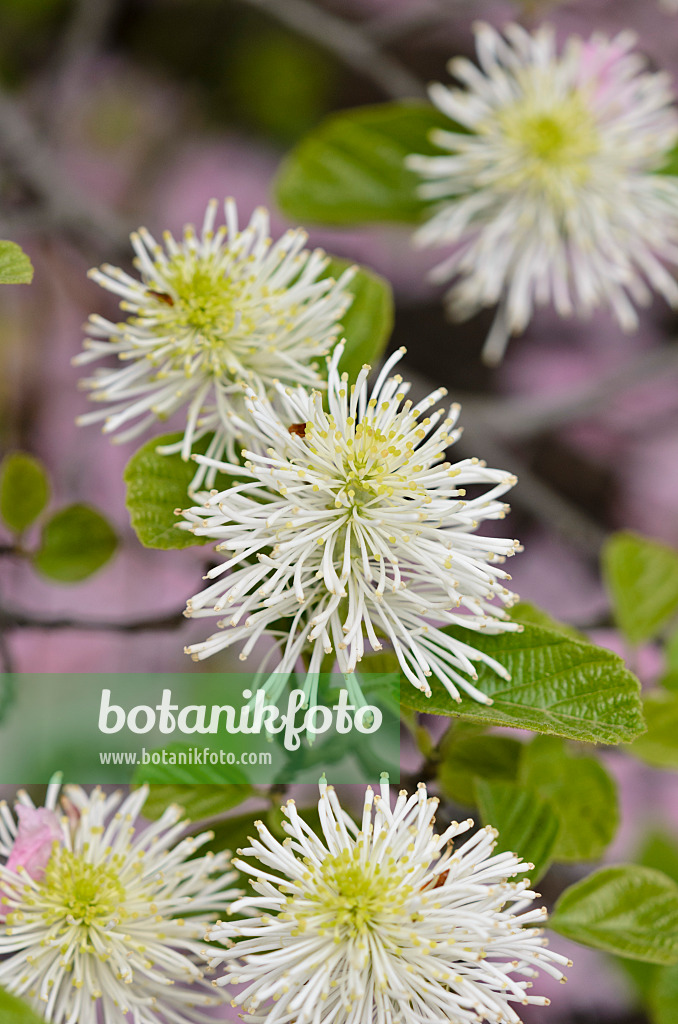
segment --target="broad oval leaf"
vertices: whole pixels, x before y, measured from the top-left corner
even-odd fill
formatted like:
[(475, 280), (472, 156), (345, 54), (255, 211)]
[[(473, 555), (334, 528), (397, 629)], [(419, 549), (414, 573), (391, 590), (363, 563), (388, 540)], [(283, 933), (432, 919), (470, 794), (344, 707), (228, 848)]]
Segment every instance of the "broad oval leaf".
[(678, 610), (678, 551), (666, 545), (631, 532), (624, 531), (613, 535), (604, 546), (602, 559), (603, 573), (612, 601), (615, 618), (620, 628), (631, 643), (638, 644), (655, 637)]
[(183, 808), (188, 818), (195, 822), (218, 816), (237, 806), (249, 797), (253, 789), (247, 783), (225, 784), (201, 784), (150, 784), (149, 795), (143, 807), (143, 816), (151, 820), (158, 820), (169, 805), (176, 804)]
[(0, 244), (0, 284), (31, 284), (34, 272), (31, 260), (21, 247), (12, 241), (2, 240)]
[(616, 785), (601, 763), (594, 757), (573, 755), (557, 737), (540, 736), (524, 747), (519, 778), (522, 783), (534, 788), (539, 795), (550, 800), (560, 821), (560, 830), (552, 858), (557, 861), (575, 862), (599, 859), (616, 834), (619, 822), (619, 812)]
[[(175, 510), (187, 507), (193, 503), (188, 494), (188, 488), (195, 474), (196, 466), (192, 460), (184, 461), (179, 454), (163, 455), (156, 451), (158, 447), (176, 443), (184, 435), (176, 433), (154, 438), (144, 444), (130, 459), (124, 471), (124, 479), (126, 486), (126, 502), (133, 528), (143, 546), (158, 549), (177, 549), (213, 542), (209, 538), (195, 536), (192, 532), (179, 529)], [(210, 433), (194, 444), (193, 451), (204, 455), (212, 438)], [(233, 478), (219, 473), (214, 486), (223, 491), (233, 484)]]
[(96, 509), (80, 504), (74, 504), (58, 511), (43, 527), (40, 549), (34, 554), (32, 560), (36, 569), (50, 579), (62, 582), (80, 582), (95, 573), (111, 558), (117, 546), (117, 537), (111, 525)]
[(324, 121), (283, 160), (275, 186), (276, 199), (281, 209), (291, 218), (299, 221), (341, 225), (372, 221), (416, 222), (422, 218), (428, 206), (416, 193), (420, 178), (405, 166), (406, 157), (412, 154), (435, 155), (442, 151), (430, 141), (430, 134), (434, 129), (461, 130), (430, 104), (419, 102), (399, 102), (358, 108), (333, 115)]
[(512, 607), (510, 614), (512, 619), (521, 623), (541, 626), (567, 635), (579, 640), (586, 642), (586, 636), (573, 627), (554, 619), (550, 614), (530, 603), (521, 601)]
[[(170, 803), (180, 804), (190, 817), (197, 817), (196, 809), (199, 801), (200, 793), (192, 794), (193, 787), (203, 787), (213, 792), (203, 794), (203, 798), (212, 801), (218, 787), (226, 791), (223, 798), (224, 804), (220, 809), (211, 813), (218, 814), (235, 806), (252, 792), (252, 787), (238, 765), (186, 764), (152, 764), (140, 765), (134, 770), (133, 785), (141, 785), (146, 782), (168, 794), (173, 793)], [(194, 749), (185, 743), (167, 743), (163, 748), (168, 754), (186, 755)], [(194, 804), (190, 807), (175, 795), (182, 790), (185, 797)], [(230, 791), (242, 791), (242, 797), (238, 799), (238, 795)], [(150, 810), (154, 811), (154, 802), (150, 801)], [(203, 811), (207, 805), (203, 799), (202, 804)], [(186, 762), (193, 760), (186, 756)]]
[(657, 971), (652, 981), (649, 994), (649, 1006), (652, 1024), (678, 1024), (678, 966), (670, 966)]
[(47, 505), (50, 495), (50, 488), (46, 470), (40, 461), (28, 453), (19, 451), (8, 454), (0, 465), (0, 517), (13, 533), (20, 534), (34, 522)]
[(551, 928), (566, 937), (581, 943), (619, 956), (662, 965), (678, 964), (678, 885), (662, 872), (636, 865), (605, 867), (565, 890), (558, 901), (549, 922)]
[[(345, 339), (345, 347), (339, 366), (340, 371), (347, 371), (350, 381), (354, 380), (365, 363), (375, 365), (381, 358), (393, 328), (394, 318), (393, 292), (387, 280), (364, 266), (359, 268), (347, 288), (353, 294), (353, 301), (342, 319), (341, 337)], [(338, 278), (352, 263), (347, 260), (333, 257), (324, 275)]]
[(532, 885), (536, 884), (551, 863), (559, 830), (559, 820), (550, 802), (542, 798), (532, 789), (516, 783), (480, 779), (475, 783), (479, 809), (483, 822), (496, 828), (499, 833), (495, 852), (512, 852), (534, 865), (534, 869), (527, 873)]
[(655, 691), (644, 697), (643, 708), (648, 731), (635, 740), (629, 747), (629, 752), (642, 761), (654, 767), (662, 769), (678, 770), (678, 691)]
[(0, 1014), (3, 1024), (44, 1024), (44, 1019), (36, 1014), (26, 1003), (9, 993), (4, 989), (0, 989)]
[(517, 778), (523, 744), (508, 736), (477, 734), (473, 728), (470, 734), (455, 730), (441, 745), (441, 762), (438, 768), (438, 781), (445, 795), (462, 804), (474, 805), (476, 801), (476, 784), (478, 780), (513, 782)]
[(508, 726), (585, 741), (615, 744), (633, 739), (644, 730), (640, 698), (640, 684), (613, 652), (542, 627), (526, 624), (522, 632), (489, 635), (455, 626), (448, 631), (470, 646), (488, 654), (507, 668), (512, 680), (507, 682), (482, 663), (476, 662), (478, 679), (475, 685), (494, 700), (490, 707), (464, 696), (458, 704), (438, 680), (429, 679), (433, 695), (428, 698), (407, 683), (401, 687), (401, 704), (418, 711), (461, 718), (488, 725)]

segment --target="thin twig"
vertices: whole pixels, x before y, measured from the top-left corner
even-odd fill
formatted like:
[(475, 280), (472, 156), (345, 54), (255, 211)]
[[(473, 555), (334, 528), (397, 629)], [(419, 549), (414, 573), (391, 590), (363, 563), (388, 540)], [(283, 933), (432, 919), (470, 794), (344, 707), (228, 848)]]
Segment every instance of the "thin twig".
[(4, 629), (0, 627), (0, 672), (7, 674), (11, 674), (15, 672), (15, 668), (13, 658), (6, 633)]
[(75, 0), (72, 17), (68, 23), (53, 58), (53, 92), (50, 108), (52, 116), (47, 127), (52, 138), (57, 142), (62, 128), (67, 122), (74, 104), (82, 93), (83, 79), (96, 60), (105, 43), (111, 25), (119, 10), (121, 0)]
[(373, 81), (382, 91), (393, 99), (420, 98), (426, 95), (422, 82), (398, 60), (383, 52), (379, 47), (359, 26), (349, 22), (317, 6), (309, 0), (240, 0), (251, 6), (264, 11), (298, 33), (312, 40), (335, 55), (346, 65), (359, 74)]
[(362, 28), (378, 45), (387, 45), (407, 36), (439, 26), (451, 17), (453, 2), (459, 8), (459, 0), (452, 0), (452, 3), (443, 0), (429, 0), (426, 4), (413, 9), (405, 7), (401, 9), (389, 10), (370, 19), (362, 24)]
[(0, 609), (0, 632), (15, 629), (33, 629), (50, 630), (71, 629), (81, 631), (109, 631), (130, 633), (171, 630), (180, 628), (186, 621), (182, 611), (163, 616), (133, 621), (99, 620), (82, 619), (71, 617), (45, 618), (23, 611), (12, 609)]
[(65, 174), (60, 171), (53, 150), (45, 144), (18, 104), (4, 92), (0, 91), (0, 148), (10, 169), (36, 194), (47, 212), (50, 221), (77, 237), (82, 237), (99, 248), (105, 244), (109, 249), (126, 251), (128, 232), (119, 218), (71, 185)]
[[(564, 538), (572, 543), (589, 556), (597, 557), (606, 536), (606, 531), (566, 498), (558, 493), (536, 475), (523, 460), (499, 440), (493, 428), (488, 425), (486, 412), (482, 407), (485, 403), (466, 403), (463, 407), (462, 418), (464, 433), (455, 446), (456, 451), (466, 456), (481, 457), (495, 467), (504, 468), (517, 476), (519, 482), (511, 496), (511, 502), (551, 526)], [(432, 392), (433, 388), (427, 379), (408, 368), (407, 376), (413, 385), (412, 397)]]
[[(655, 349), (643, 354), (640, 358), (593, 381), (561, 399), (555, 397), (543, 402), (526, 402), (522, 397), (482, 403), (487, 420), (494, 430), (499, 430), (516, 440), (530, 437), (547, 430), (552, 430), (569, 422), (598, 413), (621, 394), (637, 386), (673, 373), (678, 373), (678, 344)], [(476, 407), (480, 412), (480, 403), (476, 402)]]

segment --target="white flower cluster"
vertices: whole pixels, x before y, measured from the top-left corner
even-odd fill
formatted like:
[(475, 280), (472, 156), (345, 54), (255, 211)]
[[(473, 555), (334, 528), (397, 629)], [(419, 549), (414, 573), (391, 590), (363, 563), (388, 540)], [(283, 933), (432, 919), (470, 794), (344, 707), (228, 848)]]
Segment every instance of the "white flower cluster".
[[(438, 678), (457, 701), (462, 690), (481, 702), (492, 703), (472, 682), (477, 676), (474, 662), (483, 661), (506, 679), (506, 669), (445, 627), (459, 626), (488, 633), (519, 629), (504, 611), (515, 599), (504, 584), (510, 577), (500, 565), (520, 547), (514, 539), (478, 536), (479, 524), (504, 518), (507, 508), (501, 497), (515, 484), (515, 478), (472, 457), (454, 464), (444, 461), (446, 449), (457, 440), (459, 407), (434, 409), (444, 392), (442, 388), (416, 404), (406, 397), (410, 385), (389, 372), (403, 351), (390, 357), (370, 392), (366, 365), (352, 385), (338, 368), (343, 346), (337, 345), (331, 358), (325, 408), (321, 392), (278, 385), (278, 403), (247, 388), (246, 403), (254, 428), (244, 468), (197, 456), (200, 463), (247, 478), (229, 489), (202, 496), (204, 503), (184, 511), (186, 529), (217, 540), (227, 558), (207, 575), (213, 582), (188, 603), (187, 614), (195, 617), (229, 615), (209, 639), (186, 649), (198, 660), (237, 643), (244, 643), (240, 657), (246, 658), (259, 640), (281, 620), (289, 621), (276, 671), (279, 680), (293, 671), (306, 645), (314, 644), (308, 667), (311, 677), (319, 672), (324, 655), (335, 652), (340, 672), (353, 673), (367, 649), (381, 650), (383, 640), (392, 646), (407, 680), (430, 697), (430, 677)], [(465, 493), (469, 485), (479, 490), (470, 498)]]
[[(338, 281), (322, 276), (330, 261), (320, 249), (310, 253), (304, 247), (307, 237), (303, 229), (290, 229), (274, 244), (269, 236), (269, 214), (263, 207), (256, 210), (247, 227), (240, 231), (235, 201), (225, 202), (225, 224), (215, 230), (217, 201), (209, 202), (200, 236), (188, 225), (179, 243), (166, 231), (162, 247), (144, 227), (131, 236), (140, 280), (109, 264), (89, 274), (100, 285), (120, 298), (127, 319), (116, 324), (99, 315), (90, 317), (85, 349), (74, 361), (80, 365), (114, 355), (119, 363), (83, 380), (82, 385), (103, 408), (79, 417), (81, 425), (104, 421), (103, 430), (124, 442), (186, 407), (186, 425), (181, 443), (163, 449), (167, 454), (177, 450), (187, 459), (196, 440), (213, 433), (208, 453), (217, 459), (227, 450), (230, 458), (236, 457), (235, 439), (240, 435), (232, 414), (242, 415), (242, 381), (259, 394), (267, 394), (277, 380), (322, 388), (317, 359), (325, 355), (339, 337), (340, 321), (353, 299), (346, 287), (355, 271), (347, 269)], [(200, 473), (193, 486), (203, 482)]]
[(430, 95), (435, 105), (451, 119), (450, 130), (437, 130), (431, 137), (446, 155), (409, 157), (409, 165), (424, 178), (420, 194), (438, 205), (415, 237), (422, 246), (451, 246), (452, 252), (433, 273), (438, 282), (455, 281), (448, 295), (451, 313), (461, 320), (490, 305), (500, 307), (483, 354), (488, 362), (500, 361), (509, 336), (526, 328), (535, 306), (552, 303), (560, 315), (586, 315), (601, 305), (611, 309), (624, 330), (637, 326), (636, 305), (649, 303), (653, 290), (678, 307), (678, 285), (666, 266), (678, 267), (678, 178), (661, 173), (678, 141), (678, 117), (669, 75), (645, 71), (645, 62), (632, 50), (635, 36), (625, 31), (611, 40), (596, 34), (586, 42), (571, 36), (559, 54), (553, 30), (543, 26), (532, 34), (512, 23), (502, 34), (484, 23), (475, 30), (479, 68), (466, 59), (454, 59), (448, 66), (463, 88), (433, 85)]
[(280, 843), (261, 822), (257, 822), (258, 838), (238, 853), (257, 862), (236, 860), (234, 864), (251, 877), (255, 895), (233, 902), (231, 912), (244, 913), (243, 919), (214, 924), (208, 936), (227, 948), (212, 955), (210, 967), (227, 966), (217, 984), (243, 986), (232, 999), (248, 1013), (246, 1020), (271, 1024), (377, 1024), (395, 1020), (408, 1024), (473, 1023), (520, 1024), (512, 1003), (546, 1005), (549, 1000), (529, 993), (536, 966), (562, 981), (566, 958), (547, 949), (541, 926), (547, 911), (532, 908), (537, 895), (526, 880), (510, 880), (532, 868), (511, 853), (493, 854), (497, 833), (493, 828), (482, 828), (455, 850), (453, 840), (468, 831), (474, 822), (453, 823), (440, 835), (433, 830), (438, 799), (429, 797), (422, 783), (414, 795), (401, 792), (392, 808), (387, 784), (383, 781), (379, 795), (367, 788), (360, 827), (343, 811), (333, 790), (322, 783), (319, 805), (320, 831), (314, 831), (298, 813), (292, 800), (285, 805), (287, 839)]
[(0, 806), (0, 928), (0, 986), (27, 1000), (49, 1024), (118, 1024), (123, 1019), (142, 1024), (208, 1024), (215, 1019), (208, 1009), (221, 1001), (205, 977), (199, 954), (206, 928), (238, 893), (230, 887), (237, 874), (228, 871), (228, 854), (192, 855), (213, 836), (209, 832), (177, 842), (186, 825), (180, 808), (170, 805), (159, 820), (136, 832), (137, 820), (149, 791), (144, 787), (126, 797), (66, 787), (63, 813), (57, 813), (58, 786), (50, 786), (45, 808), (35, 808), (26, 793), (20, 794), (18, 808), (19, 826), (4, 802)]

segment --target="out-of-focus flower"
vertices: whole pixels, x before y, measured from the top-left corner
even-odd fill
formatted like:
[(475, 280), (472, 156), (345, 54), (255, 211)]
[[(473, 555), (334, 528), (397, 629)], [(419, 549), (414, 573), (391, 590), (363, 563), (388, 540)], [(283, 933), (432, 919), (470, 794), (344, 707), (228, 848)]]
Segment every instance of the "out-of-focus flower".
[[(214, 1020), (204, 1009), (220, 1002), (199, 966), (200, 942), (207, 928), (237, 893), (229, 887), (236, 875), (229, 871), (226, 853), (193, 858), (192, 854), (212, 836), (209, 832), (174, 845), (186, 826), (176, 805), (168, 808), (161, 819), (135, 834), (134, 826), (148, 793), (144, 787), (122, 801), (119, 793), (108, 797), (98, 790), (89, 795), (79, 787), (67, 787), (64, 802), (67, 814), (56, 818), (57, 785), (50, 786), (45, 808), (35, 809), (26, 794), (20, 794), (19, 828), (5, 803), (0, 806), (0, 855), (8, 859), (0, 867), (3, 919), (0, 923), (0, 986), (27, 1000), (48, 1023), (61, 1024), (77, 1020), (82, 1024), (118, 1024), (122, 1014), (140, 1024), (198, 1024)], [(25, 822), (38, 826), (40, 865), (26, 863)], [(47, 830), (52, 837), (48, 859), (43, 864)], [(38, 852), (31, 842), (29, 854)]]
[[(277, 620), (290, 619), (274, 686), (282, 686), (308, 643), (316, 641), (308, 665), (312, 679), (319, 672), (324, 653), (336, 652), (340, 672), (352, 673), (365, 652), (365, 636), (372, 650), (381, 650), (381, 637), (393, 646), (405, 676), (419, 689), (430, 696), (429, 677), (436, 676), (457, 700), (460, 688), (481, 702), (492, 702), (470, 682), (477, 677), (473, 661), (484, 661), (506, 679), (507, 671), (492, 658), (445, 632), (443, 627), (455, 624), (492, 634), (519, 628), (503, 609), (516, 599), (504, 586), (509, 576), (499, 565), (519, 548), (517, 540), (479, 536), (474, 532), (483, 521), (504, 518), (508, 507), (500, 499), (516, 482), (513, 476), (470, 457), (453, 465), (443, 461), (446, 448), (457, 440), (458, 405), (426, 415), (447, 392), (441, 388), (416, 404), (405, 398), (410, 386), (389, 372), (404, 350), (399, 350), (386, 362), (370, 395), (367, 383), (370, 367), (364, 366), (353, 386), (337, 369), (343, 346), (339, 344), (329, 360), (328, 412), (320, 392), (278, 387), (282, 416), (265, 397), (247, 391), (247, 403), (255, 428), (256, 451), (245, 451), (246, 467), (220, 466), (250, 479), (226, 491), (202, 496), (205, 504), (185, 510), (183, 527), (216, 540), (232, 556), (207, 574), (217, 580), (188, 602), (188, 616), (214, 616), (229, 610), (228, 620), (218, 623), (221, 631), (186, 649), (197, 661), (240, 641), (246, 641), (240, 659), (246, 658), (262, 634), (280, 629)], [(466, 500), (466, 484), (482, 489)]]
[[(275, 380), (322, 387), (317, 360), (328, 352), (340, 333), (340, 320), (352, 300), (346, 286), (354, 271), (348, 269), (338, 281), (321, 277), (329, 262), (322, 250), (305, 251), (306, 233), (300, 229), (289, 230), (275, 244), (270, 240), (268, 211), (258, 208), (245, 229), (239, 230), (235, 202), (225, 201), (226, 225), (213, 230), (218, 206), (213, 199), (208, 205), (200, 235), (187, 225), (181, 243), (166, 232), (161, 247), (144, 227), (131, 236), (140, 280), (109, 264), (89, 272), (94, 281), (122, 298), (121, 307), (129, 316), (117, 325), (98, 315), (90, 317), (84, 351), (74, 361), (80, 365), (114, 354), (121, 365), (99, 370), (81, 383), (106, 408), (80, 416), (81, 425), (104, 420), (104, 433), (118, 432), (116, 441), (129, 440), (185, 406), (187, 423), (181, 443), (161, 449), (164, 453), (179, 451), (186, 460), (196, 439), (214, 431), (209, 456), (235, 458), (233, 411), (243, 415), (242, 381), (259, 394), (269, 392)], [(193, 486), (199, 486), (205, 473), (199, 472)]]
[[(380, 796), (367, 787), (360, 830), (343, 810), (333, 790), (321, 782), (319, 806), (321, 831), (318, 835), (300, 816), (291, 800), (283, 809), (288, 819), (283, 826), (289, 837), (281, 844), (260, 821), (256, 823), (259, 838), (237, 853), (257, 859), (258, 863), (234, 862), (251, 876), (256, 895), (237, 901), (231, 909), (252, 915), (235, 923), (218, 922), (208, 937), (229, 947), (211, 957), (210, 966), (226, 963), (226, 973), (217, 984), (245, 985), (232, 1001), (244, 1007), (254, 1021), (280, 1020), (319, 1024), (371, 1024), (398, 1019), (406, 1024), (491, 1022), (517, 1024), (520, 1020), (510, 1003), (546, 1005), (548, 1000), (528, 993), (537, 966), (561, 980), (566, 958), (547, 949), (540, 926), (547, 912), (531, 906), (536, 897), (527, 880), (508, 881), (533, 867), (511, 853), (493, 854), (497, 832), (489, 826), (480, 830), (455, 851), (451, 842), (473, 825), (472, 820), (451, 824), (440, 836), (433, 831), (438, 798), (428, 798), (424, 784), (410, 797), (402, 790), (391, 808), (388, 784), (382, 779)], [(271, 999), (276, 1009), (264, 1010)]]
[(453, 90), (437, 83), (430, 90), (435, 105), (462, 128), (435, 132), (432, 139), (451, 155), (409, 157), (409, 165), (426, 179), (420, 194), (439, 203), (415, 237), (420, 245), (453, 245), (453, 253), (433, 272), (438, 281), (455, 281), (448, 295), (451, 313), (462, 320), (485, 306), (500, 305), (483, 353), (488, 363), (501, 360), (509, 335), (524, 330), (535, 306), (552, 302), (560, 315), (587, 314), (600, 305), (611, 309), (624, 330), (637, 327), (636, 305), (648, 303), (653, 289), (678, 306), (678, 285), (664, 264), (678, 265), (678, 178), (660, 173), (678, 139), (678, 116), (668, 75), (644, 71), (644, 61), (633, 51), (634, 35), (625, 32), (612, 39), (596, 35), (586, 42), (571, 36), (559, 55), (552, 29), (544, 26), (533, 34), (512, 23), (503, 35), (484, 23), (475, 30), (480, 69), (465, 59), (452, 60), (450, 70), (466, 88)]

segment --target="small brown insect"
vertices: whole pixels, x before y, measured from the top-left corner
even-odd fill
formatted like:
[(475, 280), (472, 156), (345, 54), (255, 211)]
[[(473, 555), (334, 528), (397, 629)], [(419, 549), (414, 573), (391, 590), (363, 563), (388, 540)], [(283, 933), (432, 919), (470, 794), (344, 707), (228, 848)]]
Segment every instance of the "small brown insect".
[(169, 294), (155, 291), (150, 289), (146, 291), (150, 295), (169, 306), (174, 306), (174, 300)]
[(424, 886), (422, 886), (422, 890), (432, 890), (444, 885), (449, 873), (449, 869), (447, 869), (430, 881)]
[(306, 434), (306, 423), (293, 423), (288, 428), (288, 433), (304, 438)]

